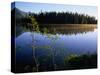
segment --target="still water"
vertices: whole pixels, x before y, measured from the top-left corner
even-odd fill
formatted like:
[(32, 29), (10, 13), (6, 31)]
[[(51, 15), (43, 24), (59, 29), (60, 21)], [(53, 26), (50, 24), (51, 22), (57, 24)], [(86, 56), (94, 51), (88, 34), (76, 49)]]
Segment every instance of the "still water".
[(95, 29), (87, 31), (85, 30), (81, 32), (79, 31), (75, 32), (75, 29), (74, 32), (64, 33), (63, 34), (59, 33), (56, 34), (58, 38), (55, 40), (56, 39), (52, 39), (56, 36), (51, 34), (52, 38), (48, 38), (49, 37), (45, 34), (38, 33), (34, 32), (35, 33), (27, 32), (26, 32), (20, 35), (16, 38), (16, 60), (20, 62), (25, 62), (23, 63), (31, 64), (33, 60), (33, 46), (35, 46), (35, 55), (37, 58), (41, 57), (41, 60), (43, 56), (48, 56), (52, 53), (54, 54), (56, 62), (60, 62), (60, 64), (63, 59), (64, 61), (64, 57), (69, 55), (72, 54), (80, 55), (84, 54), (95, 53), (97, 52), (97, 29)]

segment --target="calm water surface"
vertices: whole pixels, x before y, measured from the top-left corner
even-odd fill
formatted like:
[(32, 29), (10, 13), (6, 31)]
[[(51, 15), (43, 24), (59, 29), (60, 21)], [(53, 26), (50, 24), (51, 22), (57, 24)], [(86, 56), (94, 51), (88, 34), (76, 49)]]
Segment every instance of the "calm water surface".
[[(90, 53), (96, 53), (97, 47), (97, 29), (95, 29), (91, 31), (87, 31), (75, 33), (74, 32), (69, 34), (60, 34), (62, 33), (58, 34), (57, 33), (58, 39), (54, 40), (52, 39), (54, 38), (47, 38), (49, 37), (45, 34), (36, 33), (26, 32), (20, 35), (16, 38), (16, 60), (19, 61), (23, 62), (32, 63), (33, 55), (33, 51), (32, 46), (34, 45), (36, 48), (35, 47), (36, 57), (40, 57), (49, 55), (52, 51), (54, 54), (57, 62), (58, 60), (58, 62), (64, 59), (64, 57), (69, 55), (72, 54), (80, 55)], [(51, 35), (54, 37), (55, 37), (55, 35)], [(34, 38), (34, 43), (33, 41)], [(33, 35), (33, 39), (32, 37)], [(51, 48), (48, 48), (49, 47)]]

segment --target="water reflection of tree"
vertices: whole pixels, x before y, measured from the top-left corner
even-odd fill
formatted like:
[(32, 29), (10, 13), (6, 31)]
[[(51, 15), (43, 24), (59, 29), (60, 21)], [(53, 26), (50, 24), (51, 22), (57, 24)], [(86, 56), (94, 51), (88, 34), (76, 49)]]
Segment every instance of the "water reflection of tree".
[[(81, 34), (89, 32), (93, 32), (95, 28), (96, 29), (97, 28), (96, 25), (87, 25), (89, 26), (84, 25), (82, 26), (78, 25), (78, 26), (73, 25), (71, 26), (46, 26), (50, 32), (48, 32), (53, 34), (52, 31), (56, 31), (57, 34), (63, 34), (67, 35), (65, 34), (69, 35), (81, 33)], [(45, 25), (41, 27), (41, 30), (44, 26), (45, 27)]]

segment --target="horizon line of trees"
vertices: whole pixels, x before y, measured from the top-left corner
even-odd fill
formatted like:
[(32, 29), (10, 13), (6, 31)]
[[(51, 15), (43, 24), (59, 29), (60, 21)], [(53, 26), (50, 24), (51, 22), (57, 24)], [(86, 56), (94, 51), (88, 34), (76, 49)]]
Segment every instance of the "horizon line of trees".
[(32, 26), (33, 21), (32, 23), (31, 20), (31, 19), (35, 19), (34, 23), (35, 22), (37, 22), (38, 25), (41, 26), (44, 24), (50, 25), (51, 24), (57, 24), (55, 25), (60, 24), (97, 24), (97, 19), (94, 18), (96, 17), (87, 16), (89, 15), (75, 13), (69, 12), (42, 12), (42, 11), (39, 13), (33, 13), (27, 12), (27, 13), (20, 10), (16, 8), (14, 8), (11, 12), (12, 19), (13, 17), (15, 19), (16, 17), (16, 25), (20, 25), (28, 27), (28, 26)]
[(91, 16), (93, 17), (83, 14), (81, 14), (69, 12), (42, 12), (42, 11), (39, 13), (31, 13), (29, 12), (28, 16), (34, 16), (36, 20), (39, 24), (97, 24), (97, 19), (94, 18), (96, 17)]

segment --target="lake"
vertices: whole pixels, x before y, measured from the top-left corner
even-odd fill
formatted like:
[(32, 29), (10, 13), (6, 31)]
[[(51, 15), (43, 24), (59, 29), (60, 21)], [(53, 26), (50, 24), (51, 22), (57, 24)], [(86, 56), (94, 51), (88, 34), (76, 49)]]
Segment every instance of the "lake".
[[(58, 66), (59, 66), (64, 63), (63, 61), (66, 56), (72, 55), (76, 55), (91, 54), (97, 53), (97, 28), (93, 26), (94, 27), (68, 27), (70, 28), (66, 27), (51, 27), (49, 28), (51, 33), (53, 30), (53, 28), (56, 28), (56, 35), (54, 34), (49, 34), (51, 35), (34, 32), (33, 33), (31, 32), (25, 32), (20, 35), (15, 39), (16, 41), (16, 59), (17, 63), (26, 64), (32, 64), (34, 63), (33, 58), (34, 54), (36, 58), (42, 62), (43, 61), (45, 63), (47, 59), (48, 59), (48, 60), (52, 58), (49, 58), (49, 57), (53, 55), (55, 62)], [(34, 47), (34, 51), (33, 49)], [(35, 55), (34, 53), (35, 51)]]

